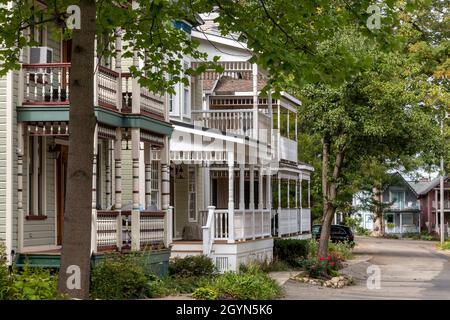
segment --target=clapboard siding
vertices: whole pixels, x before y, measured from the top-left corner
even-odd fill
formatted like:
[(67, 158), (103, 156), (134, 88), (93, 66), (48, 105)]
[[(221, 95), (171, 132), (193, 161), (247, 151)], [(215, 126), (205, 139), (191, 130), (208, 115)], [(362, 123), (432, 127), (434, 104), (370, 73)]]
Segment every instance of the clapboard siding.
[[(47, 220), (24, 220), (24, 247), (47, 245), (55, 245), (55, 191), (55, 160), (50, 157), (50, 153), (46, 152), (46, 210)], [(28, 183), (28, 150), (27, 146), (25, 151), (24, 170), (24, 212), (26, 216), (28, 213), (28, 195), (26, 187)], [(46, 150), (48, 150), (49, 145), (53, 143), (55, 139), (48, 137), (46, 143)]]
[(0, 149), (0, 240), (5, 241), (6, 239), (6, 106), (6, 94), (7, 82), (6, 77), (1, 77), (0, 80), (0, 146), (3, 146)]

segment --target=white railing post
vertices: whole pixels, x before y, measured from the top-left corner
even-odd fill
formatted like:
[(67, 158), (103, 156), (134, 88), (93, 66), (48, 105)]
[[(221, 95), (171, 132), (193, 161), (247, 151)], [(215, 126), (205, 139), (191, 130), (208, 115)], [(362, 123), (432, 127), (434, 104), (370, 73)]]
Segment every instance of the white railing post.
[(116, 245), (119, 251), (121, 250), (123, 241), (122, 240), (122, 219), (120, 210), (117, 214), (116, 219), (117, 219), (116, 224), (117, 222), (117, 230)]
[(139, 251), (140, 249), (140, 211), (138, 210), (132, 210), (131, 219), (131, 250), (134, 251)]
[(228, 154), (228, 190), (228, 242), (233, 244), (235, 240), (234, 219), (234, 151), (229, 151)]
[(173, 240), (172, 238), (173, 234), (173, 206), (168, 206), (170, 207), (166, 210), (165, 221), (165, 245), (167, 248), (172, 244)]
[(215, 229), (214, 231), (215, 221), (215, 207), (213, 206), (208, 206), (208, 214), (207, 221), (205, 226), (202, 226), (203, 236), (203, 254), (209, 256), (211, 252), (214, 239)]

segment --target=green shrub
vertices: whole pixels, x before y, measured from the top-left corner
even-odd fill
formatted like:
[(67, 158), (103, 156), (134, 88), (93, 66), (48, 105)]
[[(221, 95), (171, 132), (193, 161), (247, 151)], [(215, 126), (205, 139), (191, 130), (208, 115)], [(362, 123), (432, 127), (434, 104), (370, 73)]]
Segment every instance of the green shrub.
[(132, 299), (145, 297), (149, 290), (148, 280), (145, 273), (142, 262), (139, 256), (128, 254), (106, 256), (92, 271), (91, 276), (91, 295), (93, 298), (114, 300), (115, 299)]
[(6, 246), (2, 243), (0, 241), (0, 300), (2, 300), (7, 299), (8, 295), (8, 289), (10, 285), (10, 281), (9, 272), (7, 264), (6, 251)]
[(306, 257), (308, 250), (308, 240), (288, 239), (274, 239), (274, 259), (278, 261), (283, 261), (287, 262), (290, 266), (297, 266), (297, 262), (300, 257)]
[(318, 245), (319, 245), (318, 241), (314, 239), (311, 239), (307, 241), (307, 256), (308, 258), (312, 258), (317, 257), (318, 251)]
[(443, 243), (445, 244), (439, 245), (440, 249), (445, 250), (450, 250), (450, 241), (446, 241), (446, 242)]
[(382, 237), (389, 239), (399, 239), (399, 237), (397, 235), (393, 234), (386, 234)]
[(50, 269), (32, 268), (27, 263), (23, 269), (17, 272), (12, 274), (12, 280), (9, 287), (8, 294), (8, 299), (15, 300), (52, 300), (57, 298), (57, 275), (53, 274)]
[(216, 300), (219, 298), (219, 294), (217, 290), (213, 288), (208, 288), (200, 287), (202, 288), (198, 288), (193, 292), (192, 296), (194, 299), (201, 300)]
[(313, 278), (324, 279), (326, 280), (332, 277), (339, 275), (338, 270), (343, 269), (342, 261), (339, 255), (334, 252), (326, 257), (313, 257), (306, 259), (302, 260), (302, 265), (309, 277)]
[(177, 258), (169, 263), (169, 275), (186, 278), (192, 277), (213, 276), (216, 272), (216, 268), (213, 262), (209, 257), (202, 255), (198, 256), (190, 256), (183, 258)]
[(198, 277), (169, 277), (165, 279), (165, 284), (172, 292), (179, 293), (190, 293), (194, 292), (197, 288), (202, 287), (206, 287), (212, 283), (214, 277), (210, 276), (202, 276)]
[(239, 273), (227, 272), (217, 277), (211, 286), (207, 288), (217, 291), (220, 299), (256, 300), (268, 300), (278, 298), (282, 293), (282, 289), (275, 280), (271, 278), (256, 265), (252, 265), (247, 267), (245, 271), (240, 271)]
[(329, 243), (328, 252), (331, 254), (337, 254), (341, 260), (347, 260), (352, 258), (352, 254), (353, 244), (348, 242), (339, 242), (335, 243), (331, 242)]

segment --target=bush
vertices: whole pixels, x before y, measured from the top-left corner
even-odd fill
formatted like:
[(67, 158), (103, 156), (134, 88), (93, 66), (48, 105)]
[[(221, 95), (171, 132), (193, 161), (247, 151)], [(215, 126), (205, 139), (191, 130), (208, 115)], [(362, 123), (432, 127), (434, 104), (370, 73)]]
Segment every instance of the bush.
[(192, 277), (213, 276), (216, 272), (216, 268), (213, 262), (209, 257), (202, 255), (198, 256), (190, 256), (183, 258), (177, 258), (169, 263), (169, 274), (173, 276), (187, 278)]
[(27, 263), (22, 270), (12, 275), (12, 281), (10, 284), (8, 292), (8, 299), (17, 300), (52, 300), (57, 298), (57, 275), (51, 273), (50, 269), (31, 268)]
[(9, 285), (10, 285), (10, 281), (9, 272), (7, 264), (6, 253), (6, 246), (2, 243), (0, 241), (0, 300), (3, 300), (7, 298)]
[(339, 275), (338, 270), (343, 269), (342, 261), (339, 255), (335, 254), (331, 254), (326, 257), (319, 257), (319, 260), (315, 257), (306, 259), (302, 261), (305, 270), (309, 277), (313, 278), (324, 279), (326, 280)]
[(443, 243), (445, 244), (439, 245), (440, 249), (445, 250), (450, 250), (450, 241), (446, 241), (446, 242)]
[(149, 290), (149, 284), (142, 263), (139, 256), (128, 254), (106, 256), (93, 270), (91, 276), (91, 297), (101, 299), (132, 299), (145, 297)]
[(399, 237), (397, 235), (393, 234), (386, 234), (382, 237), (389, 239), (399, 239)]
[(331, 242), (329, 243), (328, 252), (331, 254), (336, 254), (340, 259), (344, 261), (352, 258), (352, 254), (353, 244), (348, 242), (339, 242), (335, 243)]
[(279, 297), (282, 293), (282, 289), (274, 279), (270, 278), (267, 274), (263, 272), (259, 266), (255, 265), (250, 265), (245, 270), (241, 270), (239, 273), (227, 272), (216, 278), (212, 286), (208, 287), (209, 289), (217, 291), (220, 299), (256, 300), (270, 300)]
[(302, 257), (306, 257), (308, 252), (308, 240), (286, 239), (274, 239), (274, 259), (278, 261), (283, 261), (287, 262), (290, 266), (297, 266), (297, 261)]
[(219, 298), (219, 294), (217, 290), (213, 288), (206, 288), (202, 287), (195, 290), (192, 295), (193, 298), (199, 300), (216, 300)]

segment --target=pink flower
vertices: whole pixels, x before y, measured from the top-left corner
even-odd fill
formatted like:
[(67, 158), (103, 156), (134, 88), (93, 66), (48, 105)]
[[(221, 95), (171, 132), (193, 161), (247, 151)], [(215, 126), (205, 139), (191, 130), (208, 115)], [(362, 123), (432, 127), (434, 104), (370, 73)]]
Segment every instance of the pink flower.
[(326, 258), (322, 256), (320, 256), (319, 259), (321, 261), (326, 260)]
[(329, 262), (329, 265), (334, 266), (335, 264), (335, 262)]

